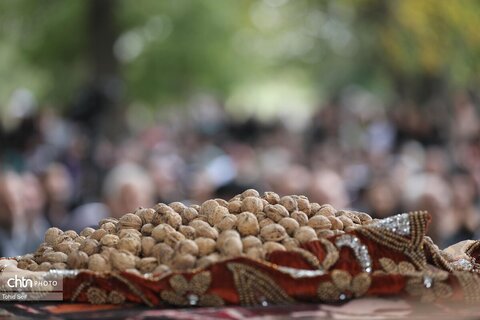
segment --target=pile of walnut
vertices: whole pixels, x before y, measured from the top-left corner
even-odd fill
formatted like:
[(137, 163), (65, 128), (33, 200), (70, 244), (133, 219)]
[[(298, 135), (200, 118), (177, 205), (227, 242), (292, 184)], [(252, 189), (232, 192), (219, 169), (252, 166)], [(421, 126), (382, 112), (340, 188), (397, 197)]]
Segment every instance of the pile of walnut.
[(171, 270), (186, 270), (198, 267), (203, 267), (226, 258), (245, 256), (257, 259), (265, 259), (272, 251), (296, 249), (302, 243), (343, 233), (359, 225), (371, 223), (372, 219), (367, 213), (348, 211), (337, 211), (329, 204), (310, 203), (307, 197), (294, 195), (281, 197), (273, 192), (266, 192), (261, 197), (256, 190), (250, 189), (228, 201), (220, 199), (208, 200), (201, 205), (186, 206), (178, 201), (168, 205), (161, 203), (152, 208), (140, 208), (134, 213), (128, 213), (119, 219), (109, 218), (100, 221), (98, 229), (86, 228), (79, 234), (71, 230), (64, 232), (57, 228), (49, 228), (45, 235), (45, 242), (41, 244), (35, 253), (25, 255), (19, 260), (18, 267), (34, 271), (44, 271), (52, 269), (89, 269), (95, 271), (129, 271), (139, 273), (162, 273)]

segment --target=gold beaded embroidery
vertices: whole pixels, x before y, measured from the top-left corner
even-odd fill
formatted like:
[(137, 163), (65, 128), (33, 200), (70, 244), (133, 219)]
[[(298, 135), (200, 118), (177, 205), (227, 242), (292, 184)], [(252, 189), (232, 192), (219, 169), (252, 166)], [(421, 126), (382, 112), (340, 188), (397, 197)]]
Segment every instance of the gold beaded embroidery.
[(189, 282), (184, 276), (179, 274), (171, 276), (168, 282), (173, 290), (163, 290), (160, 295), (163, 300), (174, 305), (185, 306), (189, 305), (210, 306), (221, 306), (225, 304), (222, 298), (216, 295), (206, 293), (210, 286), (212, 280), (210, 271), (204, 271), (193, 276)]
[(420, 297), (422, 302), (432, 302), (438, 299), (445, 299), (451, 296), (453, 292), (451, 287), (447, 283), (443, 282), (448, 279), (448, 273), (442, 270), (433, 271), (431, 270), (424, 270), (423, 272), (412, 275), (408, 279), (406, 284), (405, 289), (410, 295)]
[(367, 273), (361, 273), (354, 277), (351, 276), (347, 271), (341, 270), (333, 270), (331, 273), (331, 281), (324, 282), (319, 285), (317, 292), (317, 294), (321, 301), (332, 302), (348, 299), (354, 297), (359, 297), (364, 295), (369, 290), (371, 283), (371, 276)]
[(88, 301), (92, 304), (105, 304), (107, 301), (107, 296), (106, 292), (102, 289), (95, 287), (91, 287), (87, 289), (87, 297)]
[(454, 272), (454, 274), (457, 278), (460, 285), (463, 291), (464, 299), (467, 303), (476, 303), (480, 302), (480, 277), (476, 274), (468, 272)]
[(280, 304), (287, 304), (294, 303), (294, 300), (286, 294), (282, 288), (275, 283), (269, 276), (253, 267), (238, 263), (228, 263), (227, 266), (232, 272), (237, 292), (239, 296), (240, 304), (248, 306), (259, 305), (267, 303)]
[(383, 270), (379, 270), (374, 273), (379, 274), (384, 273), (388, 274), (392, 274), (409, 275), (417, 273), (417, 270), (416, 270), (414, 265), (406, 261), (402, 261), (397, 264), (391, 259), (383, 257), (378, 260)]
[(332, 242), (323, 238), (318, 240), (324, 246), (326, 254), (321, 264), (324, 270), (328, 271), (338, 260), (339, 258), (339, 254), (338, 250)]
[(309, 265), (317, 269), (318, 269), (322, 268), (321, 264), (317, 257), (315, 255), (308, 251), (304, 249), (300, 248), (294, 248), (288, 251), (299, 253), (297, 254), (300, 254)]

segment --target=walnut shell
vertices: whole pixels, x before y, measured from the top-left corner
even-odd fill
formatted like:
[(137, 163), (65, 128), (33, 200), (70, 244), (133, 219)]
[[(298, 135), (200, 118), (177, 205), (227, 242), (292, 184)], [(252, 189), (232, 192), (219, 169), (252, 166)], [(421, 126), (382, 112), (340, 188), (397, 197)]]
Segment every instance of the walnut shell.
[(204, 237), (213, 239), (217, 239), (218, 235), (218, 231), (214, 228), (209, 226), (207, 227), (201, 226), (197, 228), (195, 228), (197, 237)]
[(301, 226), (295, 233), (294, 237), (301, 243), (305, 243), (317, 239), (317, 237), (316, 233), (314, 229), (308, 226)]
[(93, 255), (89, 257), (88, 264), (88, 269), (99, 272), (110, 271), (111, 271), (111, 267), (107, 260), (102, 255), (98, 254), (93, 254)]
[(221, 206), (227, 208), (228, 206), (228, 201), (227, 201), (224, 199), (218, 198), (213, 199)]
[(335, 216), (336, 210), (334, 207), (329, 204), (325, 204), (320, 207), (316, 214), (318, 214), (326, 217), (331, 216)]
[(113, 247), (118, 243), (120, 239), (119, 238), (117, 235), (109, 234), (107, 234), (101, 239), (100, 244), (104, 246)]
[(154, 227), (154, 225), (150, 223), (146, 223), (148, 224), (144, 224), (141, 229), (141, 234), (145, 236), (150, 236)]
[(243, 192), (242, 191), (241, 198), (242, 200), (246, 198), (247, 197), (259, 197), (260, 195), (258, 191), (254, 189), (248, 189)]
[(289, 211), (287, 212), (292, 212), (298, 210), (297, 202), (293, 197), (289, 196), (285, 196), (280, 199), (279, 204), (283, 206), (284, 207)]
[(135, 268), (136, 261), (135, 256), (131, 253), (130, 252), (121, 250), (122, 251), (116, 251), (112, 252), (110, 257), (111, 263), (113, 268), (120, 271), (125, 271), (123, 270)]
[(231, 236), (225, 239), (219, 249), (223, 256), (230, 258), (231, 257), (237, 257), (241, 255), (243, 251), (243, 245), (241, 240), (239, 237)]
[(49, 262), (43, 262), (37, 267), (37, 271), (49, 271), (52, 267), (51, 263)]
[(52, 263), (52, 269), (55, 270), (63, 270), (67, 268), (67, 267), (66, 263), (60, 262), (54, 262), (56, 263)]
[(73, 240), (74, 240), (79, 236), (76, 231), (72, 230), (68, 230), (64, 232), (64, 235), (68, 236)]
[(197, 260), (195, 266), (198, 268), (204, 268), (209, 266), (220, 260), (220, 259), (219, 255), (215, 253), (207, 256), (204, 256)]
[(295, 211), (291, 213), (290, 217), (294, 219), (298, 222), (300, 226), (304, 226), (308, 224), (308, 216), (303, 212), (299, 211)]
[(311, 211), (311, 205), (308, 199), (308, 198), (300, 196), (300, 197), (296, 199), (298, 210), (303, 212), (307, 214), (307, 216), (310, 216), (312, 212)]
[(198, 246), (196, 242), (192, 240), (185, 239), (178, 242), (175, 248), (176, 255), (177, 254), (181, 254), (179, 255), (186, 254), (190, 254), (194, 256), (196, 256), (199, 254), (199, 250)]
[(293, 238), (285, 238), (282, 242), (282, 244), (285, 248), (287, 250), (291, 250), (299, 247), (300, 246), (300, 242), (297, 239)]
[(103, 229), (97, 229), (90, 235), (90, 239), (91, 239), (95, 240), (100, 241), (107, 233), (108, 232)]
[(187, 207), (182, 203), (180, 202), (173, 202), (169, 204), (169, 207), (173, 209), (176, 212), (180, 214), (182, 214)]
[(269, 218), (264, 218), (266, 219), (262, 219), (259, 223), (259, 225), (260, 229), (261, 229), (268, 225), (276, 223), (271, 219)]
[(328, 218), (332, 225), (331, 229), (332, 228), (334, 230), (343, 230), (343, 224), (341, 220), (336, 217), (334, 217), (330, 216), (326, 218)]
[(239, 239), (241, 238), (239, 233), (235, 230), (225, 230), (227, 231), (223, 231), (218, 237), (216, 244), (217, 249), (220, 249), (222, 247), (225, 240), (231, 237), (235, 237)]
[(151, 208), (138, 208), (135, 212), (135, 213), (142, 221), (142, 223), (143, 225), (151, 223), (154, 215), (155, 214), (155, 210)]
[(198, 217), (198, 212), (195, 208), (189, 207), (185, 209), (181, 215), (182, 219), (182, 223), (185, 224), (190, 223), (188, 222), (192, 221)]
[(268, 203), (273, 205), (278, 203), (280, 200), (280, 196), (274, 192), (265, 192), (262, 198), (266, 200)]
[(73, 251), (77, 251), (80, 247), (80, 244), (73, 241), (65, 241), (63, 242), (58, 244), (54, 246), (54, 250), (60, 252), (62, 252), (68, 255), (69, 254)]
[(183, 254), (185, 255), (175, 255), (171, 262), (171, 266), (173, 270), (181, 271), (185, 271), (194, 268), (196, 260), (196, 259), (193, 255), (187, 254)]
[(108, 234), (115, 234), (116, 232), (116, 225), (111, 222), (108, 222), (101, 225), (101, 228), (105, 230)]
[(237, 223), (237, 216), (233, 214), (228, 214), (224, 216), (215, 226), (219, 231), (223, 231), (227, 230), (234, 229)]
[(218, 206), (220, 206), (218, 202), (212, 199), (204, 202), (202, 204), (200, 208), (199, 214), (207, 217), (213, 214), (215, 210)]
[(197, 244), (198, 250), (198, 255), (201, 256), (205, 256), (215, 251), (216, 245), (216, 241), (210, 238), (201, 237), (195, 239), (195, 243)]
[(171, 226), (175, 229), (179, 229), (178, 228), (182, 223), (182, 217), (172, 209), (169, 207), (167, 207), (168, 209), (157, 210), (152, 220), (152, 224), (156, 225), (163, 224), (167, 224)]
[(206, 221), (199, 219), (195, 219), (189, 223), (189, 227), (190, 226), (196, 229), (200, 227), (210, 227), (210, 225)]
[(342, 223), (343, 225), (343, 229), (346, 231), (347, 228), (353, 227), (354, 224), (352, 220), (348, 217), (344, 215), (342, 215), (337, 217)]
[(290, 217), (284, 217), (286, 218), (282, 218), (278, 223), (280, 225), (284, 227), (288, 235), (293, 236), (294, 232), (299, 228), (299, 223), (294, 219)]
[(320, 215), (316, 215), (316, 216), (311, 217), (308, 222), (308, 226), (312, 227), (314, 229), (330, 229), (332, 226), (332, 224), (328, 218), (324, 216)]
[(45, 242), (50, 245), (52, 246), (56, 244), (57, 242), (57, 238), (64, 233), (63, 232), (63, 231), (58, 228), (52, 227), (53, 228), (49, 228), (45, 233)]
[(257, 260), (264, 260), (265, 258), (266, 253), (263, 247), (263, 246), (261, 247), (255, 247), (251, 248), (246, 251), (246, 256), (252, 259)]
[(164, 264), (160, 264), (153, 270), (152, 274), (153, 273), (157, 275), (158, 274), (165, 274), (171, 272), (171, 271), (170, 267)]
[(118, 250), (128, 251), (129, 252), (135, 255), (139, 254), (141, 250), (141, 240), (139, 239), (134, 238), (130, 237), (126, 237), (119, 240), (116, 246)]
[(117, 234), (120, 239), (123, 238), (129, 237), (139, 239), (141, 238), (142, 234), (140, 231), (133, 229), (121, 229)]
[(207, 220), (210, 225), (213, 226), (220, 222), (223, 218), (229, 214), (229, 213), (228, 209), (222, 206), (218, 205), (216, 208), (207, 215)]
[(185, 236), (179, 232), (175, 231), (175, 232), (167, 234), (166, 238), (164, 239), (164, 243), (174, 248), (176, 247), (177, 243), (183, 240), (185, 240)]
[(279, 204), (274, 204), (276, 205), (267, 205), (265, 208), (265, 212), (266, 216), (275, 222), (277, 222), (281, 220), (281, 219), (285, 217), (289, 217), (290, 215), (287, 209), (283, 206)]
[(263, 203), (261, 198), (250, 196), (249, 197), (245, 197), (242, 201), (242, 211), (247, 212), (258, 213), (263, 211)]
[(357, 216), (360, 220), (362, 225), (368, 224), (372, 221), (372, 217), (366, 213), (362, 212), (357, 212)]
[(95, 230), (96, 229), (94, 229), (90, 227), (88, 227), (84, 228), (80, 233), (80, 237), (81, 236), (87, 237), (93, 234)]
[(230, 201), (228, 204), (228, 211), (232, 214), (237, 214), (242, 212), (242, 201), (238, 200), (234, 200), (236, 201)]
[(260, 239), (254, 236), (248, 236), (242, 239), (242, 244), (244, 252), (245, 252), (249, 249), (255, 247), (261, 247), (262, 245), (262, 243)]
[(141, 242), (141, 251), (143, 256), (146, 257), (151, 256), (153, 248), (156, 243), (155, 239), (152, 237), (146, 236), (148, 237), (142, 237)]
[(158, 264), (157, 259), (153, 257), (147, 257), (139, 260), (138, 261), (136, 264), (136, 268), (142, 273), (149, 273), (153, 272), (156, 268)]
[(171, 226), (167, 224), (159, 224), (152, 230), (151, 235), (156, 241), (164, 241), (168, 234), (176, 232), (174, 228)]
[(315, 202), (311, 203), (310, 202), (311, 210), (311, 215), (313, 215), (317, 214), (321, 207), (321, 205)]
[(78, 236), (74, 241), (79, 244), (81, 245), (85, 241), (86, 237), (82, 236)]
[(281, 241), (287, 237), (287, 233), (284, 227), (278, 224), (270, 224), (261, 229), (260, 233), (261, 237), (264, 241)]
[(132, 213), (128, 213), (123, 216), (119, 219), (119, 228), (122, 229), (131, 229), (140, 230), (142, 226), (142, 219), (138, 216)]
[[(237, 229), (242, 236), (255, 235), (259, 233), (260, 229), (259, 224), (254, 214), (250, 212), (241, 212), (237, 217)], [(248, 197), (243, 200), (245, 200), (252, 197)]]
[(160, 263), (165, 264), (169, 263), (171, 259), (173, 256), (174, 252), (173, 248), (164, 243), (157, 243), (152, 249), (152, 254)]
[(87, 268), (89, 259), (88, 255), (85, 252), (81, 251), (72, 251), (68, 256), (67, 261), (67, 265), (72, 269), (82, 269)]
[(286, 251), (285, 247), (281, 244), (276, 242), (270, 241), (268, 241), (263, 244), (263, 248), (266, 253), (269, 254), (275, 251)]
[(99, 250), (99, 243), (97, 240), (93, 239), (88, 239), (88, 237), (80, 247), (79, 250), (83, 251), (84, 252), (89, 256), (94, 254), (98, 252)]
[(315, 230), (318, 238), (328, 238), (333, 236), (336, 234), (332, 231), (334, 230), (326, 229), (317, 229)]
[(196, 236), (196, 233), (195, 228), (194, 228), (190, 226), (185, 226), (183, 225), (179, 227), (178, 231), (184, 235), (186, 239), (194, 240)]

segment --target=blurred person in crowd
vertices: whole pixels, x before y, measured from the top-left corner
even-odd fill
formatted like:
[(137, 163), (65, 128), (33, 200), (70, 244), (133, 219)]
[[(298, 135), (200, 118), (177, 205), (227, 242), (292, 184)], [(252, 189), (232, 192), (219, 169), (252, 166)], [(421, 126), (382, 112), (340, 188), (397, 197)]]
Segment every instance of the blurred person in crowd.
[(71, 202), (73, 193), (73, 184), (71, 176), (65, 165), (58, 163), (52, 163), (45, 171), (43, 175), (43, 185), (47, 199), (46, 217), (51, 225), (58, 227), (63, 227), (67, 225), (70, 218)]

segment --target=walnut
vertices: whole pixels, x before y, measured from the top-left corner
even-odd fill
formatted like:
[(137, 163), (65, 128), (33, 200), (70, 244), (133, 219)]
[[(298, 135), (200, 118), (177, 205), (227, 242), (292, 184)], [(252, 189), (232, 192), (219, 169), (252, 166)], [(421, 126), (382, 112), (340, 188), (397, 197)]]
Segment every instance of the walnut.
[(146, 236), (148, 237), (142, 237), (141, 242), (141, 248), (142, 256), (147, 257), (152, 255), (152, 250), (154, 246), (156, 243), (155, 239), (152, 237)]
[(198, 237), (204, 237), (213, 239), (217, 239), (218, 235), (218, 231), (215, 228), (208, 226), (209, 227), (201, 226), (197, 228), (195, 228), (197, 238)]
[(307, 216), (310, 216), (311, 214), (311, 205), (308, 199), (308, 198), (301, 196), (300, 197), (296, 199), (298, 210), (303, 212), (307, 214)]
[(116, 248), (112, 247), (102, 247), (101, 250), (100, 255), (102, 255), (107, 261), (111, 261), (110, 260), (111, 253), (116, 251)]
[(260, 239), (254, 236), (248, 236), (242, 239), (242, 241), (243, 249), (245, 253), (248, 249), (255, 247), (261, 247), (262, 245), (262, 243)]
[(121, 250), (119, 251), (112, 252), (110, 257), (111, 263), (113, 268), (119, 271), (123, 271), (127, 269), (130, 269), (135, 268), (136, 261), (135, 257), (131, 252)]
[(173, 202), (169, 204), (169, 207), (173, 209), (173, 210), (181, 215), (187, 207), (182, 203), (180, 202)]
[(52, 263), (52, 269), (55, 270), (63, 270), (67, 268), (67, 267), (66, 263), (60, 262), (54, 262), (56, 263)]
[(167, 235), (164, 240), (164, 243), (174, 248), (176, 247), (177, 243), (183, 240), (185, 240), (185, 236), (179, 232), (175, 231), (175, 232), (167, 234)]
[(368, 224), (372, 221), (372, 217), (366, 213), (362, 212), (357, 212), (357, 214), (356, 214), (360, 220), (362, 225)]
[(216, 244), (217, 249), (221, 250), (219, 249), (222, 247), (225, 240), (231, 237), (235, 237), (239, 239), (240, 239), (240, 234), (235, 230), (225, 230), (227, 231), (223, 231), (218, 237)]
[(313, 215), (317, 214), (321, 207), (321, 205), (315, 202), (314, 203), (310, 203), (311, 209), (311, 213), (309, 214)]
[(242, 201), (238, 200), (236, 200), (228, 203), (228, 208), (229, 212), (233, 214), (237, 214), (242, 212)]
[(32, 271), (38, 271), (39, 265), (35, 262), (34, 262), (30, 264), (26, 267), (27, 270)]
[(263, 248), (266, 253), (269, 254), (275, 251), (286, 251), (285, 247), (281, 244), (276, 242), (270, 241), (268, 241), (263, 244)]
[(171, 208), (167, 205), (163, 203), (158, 203), (160, 204), (155, 205), (154, 210), (155, 208), (155, 212), (152, 219), (151, 224), (156, 225), (164, 223), (168, 223), (168, 217), (169, 215), (178, 214)]
[(316, 233), (318, 238), (328, 238), (333, 236), (336, 234), (332, 231), (334, 230), (326, 229), (316, 229)]
[(133, 238), (140, 239), (142, 235), (140, 231), (133, 229), (121, 229), (117, 234), (120, 239), (123, 238), (129, 237)]
[(316, 233), (314, 229), (308, 226), (302, 226), (296, 231), (294, 237), (301, 243), (305, 243), (317, 239), (317, 237)]
[(117, 249), (130, 252), (135, 255), (138, 255), (142, 249), (141, 244), (141, 240), (139, 239), (134, 238), (130, 237), (126, 237), (121, 239), (120, 239), (116, 245)]
[(98, 224), (98, 226), (100, 226), (108, 222), (110, 222), (116, 225), (118, 225), (118, 219), (112, 217), (108, 217), (108, 218), (101, 219)]
[(179, 229), (178, 228), (182, 223), (182, 217), (172, 209), (168, 207), (170, 209), (162, 213), (159, 211), (156, 212), (154, 217), (152, 221), (152, 224), (156, 225), (161, 224), (167, 224), (171, 226), (175, 229)]
[(245, 199), (247, 197), (258, 197), (260, 196), (258, 191), (254, 189), (246, 189), (241, 195), (241, 199)]
[(210, 225), (213, 226), (220, 222), (223, 218), (229, 214), (229, 213), (228, 209), (222, 206), (219, 205), (207, 215), (207, 220)]
[(299, 224), (300, 226), (304, 226), (308, 224), (308, 216), (303, 212), (299, 211), (295, 211), (291, 213), (291, 218), (295, 219)]
[(185, 255), (175, 255), (172, 260), (171, 262), (171, 266), (173, 270), (182, 271), (186, 271), (184, 270), (192, 269), (195, 265), (196, 259), (193, 255), (187, 254), (183, 254)]
[(219, 231), (223, 231), (228, 230), (235, 228), (235, 227), (237, 223), (237, 216), (233, 214), (228, 214), (224, 216), (215, 226)]
[(358, 227), (354, 224), (352, 226), (344, 227), (344, 230), (345, 232), (349, 232), (354, 230)]
[(225, 238), (221, 245), (219, 249), (223, 256), (228, 257), (236, 257), (241, 255), (243, 250), (243, 246), (242, 242), (240, 238), (235, 236), (230, 236), (226, 238)]
[(99, 250), (99, 243), (97, 240), (93, 239), (88, 239), (88, 237), (80, 247), (79, 250), (83, 251), (84, 252), (89, 256), (94, 254), (98, 252)]
[(108, 233), (103, 229), (97, 229), (90, 235), (90, 239), (94, 239), (95, 240), (100, 241), (102, 237), (106, 235)]
[(207, 256), (202, 257), (196, 261), (196, 265), (195, 266), (199, 268), (204, 268), (209, 266), (220, 260), (220, 258), (218, 254), (214, 253)]
[(335, 216), (336, 210), (334, 207), (329, 204), (325, 204), (320, 207), (316, 214), (318, 215), (318, 214), (326, 217), (331, 216)]
[(151, 208), (138, 208), (135, 212), (135, 213), (142, 221), (142, 223), (143, 225), (151, 223), (154, 215), (155, 214), (155, 210)]
[(119, 220), (119, 228), (122, 229), (131, 229), (140, 230), (142, 226), (142, 219), (138, 216), (134, 214), (130, 213), (123, 215)]
[(263, 246), (261, 247), (255, 247), (251, 248), (246, 251), (246, 256), (249, 258), (256, 260), (264, 260), (265, 258), (266, 253), (263, 247)]
[(293, 238), (286, 238), (282, 241), (282, 245), (287, 249), (285, 250), (291, 250), (299, 247), (300, 243), (297, 239)]
[(279, 204), (275, 204), (277, 205), (267, 205), (265, 208), (265, 212), (268, 218), (272, 219), (275, 223), (279, 221), (283, 218), (285, 217), (289, 217), (290, 215), (286, 208)]
[(54, 250), (60, 252), (62, 252), (68, 255), (69, 254), (73, 251), (77, 251), (80, 247), (80, 244), (76, 242), (72, 241), (63, 241), (65, 242), (58, 243), (58, 244), (54, 246)]
[(215, 240), (214, 240), (210, 238), (200, 237), (194, 240), (197, 245), (198, 249), (198, 255), (201, 256), (205, 256), (215, 251), (216, 244)]
[(186, 224), (192, 221), (198, 217), (198, 212), (195, 208), (189, 207), (185, 209), (181, 215), (183, 224)]
[(156, 268), (158, 264), (157, 259), (153, 257), (147, 257), (140, 259), (136, 264), (136, 268), (142, 273), (149, 273), (153, 272)]
[(152, 230), (151, 235), (156, 241), (164, 241), (168, 234), (176, 232), (174, 228), (171, 226), (167, 224), (159, 224)]
[(119, 241), (120, 240), (118, 236), (111, 234), (106, 234), (100, 241), (100, 242), (103, 246), (114, 247)]
[(346, 229), (350, 227), (353, 227), (354, 224), (352, 220), (348, 217), (344, 215), (343, 215), (336, 217), (342, 222), (343, 226), (343, 228), (346, 232), (347, 231)]
[(111, 222), (108, 222), (101, 225), (101, 228), (105, 230), (108, 234), (115, 234), (116, 232), (116, 225)]
[(195, 241), (186, 239), (178, 242), (175, 248), (176, 255), (177, 254), (181, 254), (179, 255), (186, 254), (190, 254), (194, 256), (196, 256), (199, 254), (199, 250), (198, 246)]
[(39, 265), (32, 259), (28, 259), (24, 257), (19, 262), (18, 260), (17, 267), (20, 269), (28, 269), (28, 265), (29, 266), (32, 264)]
[(215, 209), (219, 206), (218, 202), (212, 199), (210, 200), (208, 200), (202, 203), (199, 213), (201, 215), (208, 217), (214, 213)]
[(263, 240), (266, 241), (280, 241), (286, 238), (287, 237), (287, 233), (284, 227), (278, 224), (271, 224), (266, 226), (261, 229), (260, 234)]
[(38, 266), (37, 271), (49, 271), (52, 267), (51, 263), (49, 262), (43, 262)]
[(82, 236), (78, 236), (74, 241), (79, 244), (81, 245), (85, 241), (86, 237)]
[(63, 232), (63, 231), (58, 228), (52, 227), (53, 228), (49, 228), (45, 233), (45, 242), (50, 245), (52, 246), (56, 244), (57, 242), (57, 238), (64, 233)]
[(142, 235), (146, 236), (150, 236), (154, 227), (153, 224), (149, 223), (142, 225), (141, 231)]
[(272, 220), (273, 219), (267, 218), (264, 219), (259, 222), (259, 225), (260, 229), (261, 229), (266, 226), (272, 224), (276, 223)]
[(227, 208), (228, 206), (228, 201), (225, 200), (220, 198), (215, 198), (217, 199), (213, 199), (221, 206)]
[(295, 219), (288, 217), (284, 217), (286, 218), (282, 218), (278, 223), (280, 225), (284, 227), (288, 235), (293, 236), (294, 232), (299, 228), (299, 224)]
[(107, 260), (102, 255), (98, 254), (94, 254), (88, 258), (88, 269), (99, 272), (110, 271), (111, 271), (111, 267)]
[(73, 240), (74, 240), (79, 236), (76, 231), (72, 230), (68, 230), (64, 232), (64, 235), (68, 236)]
[(332, 225), (331, 229), (332, 228), (334, 230), (342, 230), (343, 228), (343, 224), (341, 220), (336, 217), (329, 216), (328, 218)]
[(170, 261), (173, 256), (174, 252), (173, 248), (164, 243), (157, 243), (152, 249), (152, 255), (161, 263), (166, 264)]
[(274, 192), (265, 192), (262, 198), (266, 200), (268, 203), (273, 205), (278, 203), (280, 200), (280, 196)]
[(207, 222), (199, 219), (195, 219), (189, 223), (189, 227), (190, 226), (196, 229), (200, 227), (210, 227), (209, 223)]
[(320, 215), (316, 215), (316, 216), (311, 217), (308, 222), (308, 226), (312, 227), (314, 229), (330, 229), (332, 226), (332, 224), (328, 218), (324, 216)]
[(80, 237), (81, 236), (87, 237), (93, 234), (95, 230), (96, 229), (94, 229), (90, 227), (88, 227), (84, 228), (80, 233)]
[(249, 197), (245, 197), (242, 201), (242, 211), (247, 212), (257, 213), (263, 211), (263, 203), (261, 198), (250, 196)]
[(183, 225), (179, 227), (178, 231), (184, 235), (186, 239), (194, 240), (196, 236), (196, 233), (195, 228), (194, 228), (190, 226), (185, 226)]
[[(237, 229), (242, 236), (255, 235), (259, 234), (260, 228), (258, 222), (254, 214), (250, 212), (243, 212), (237, 216)], [(250, 198), (248, 197), (243, 200)]]
[(289, 196), (285, 196), (280, 199), (279, 204), (283, 206), (284, 207), (289, 211), (287, 212), (292, 212), (296, 210), (298, 210), (297, 202), (293, 197)]
[(337, 210), (336, 215), (337, 217), (344, 216), (348, 217), (354, 224), (361, 224), (361, 221), (359, 217), (354, 213), (350, 211), (342, 210), (338, 211)]
[(85, 252), (81, 251), (72, 251), (68, 256), (67, 261), (67, 265), (72, 269), (82, 269), (87, 268), (89, 259), (88, 255)]

